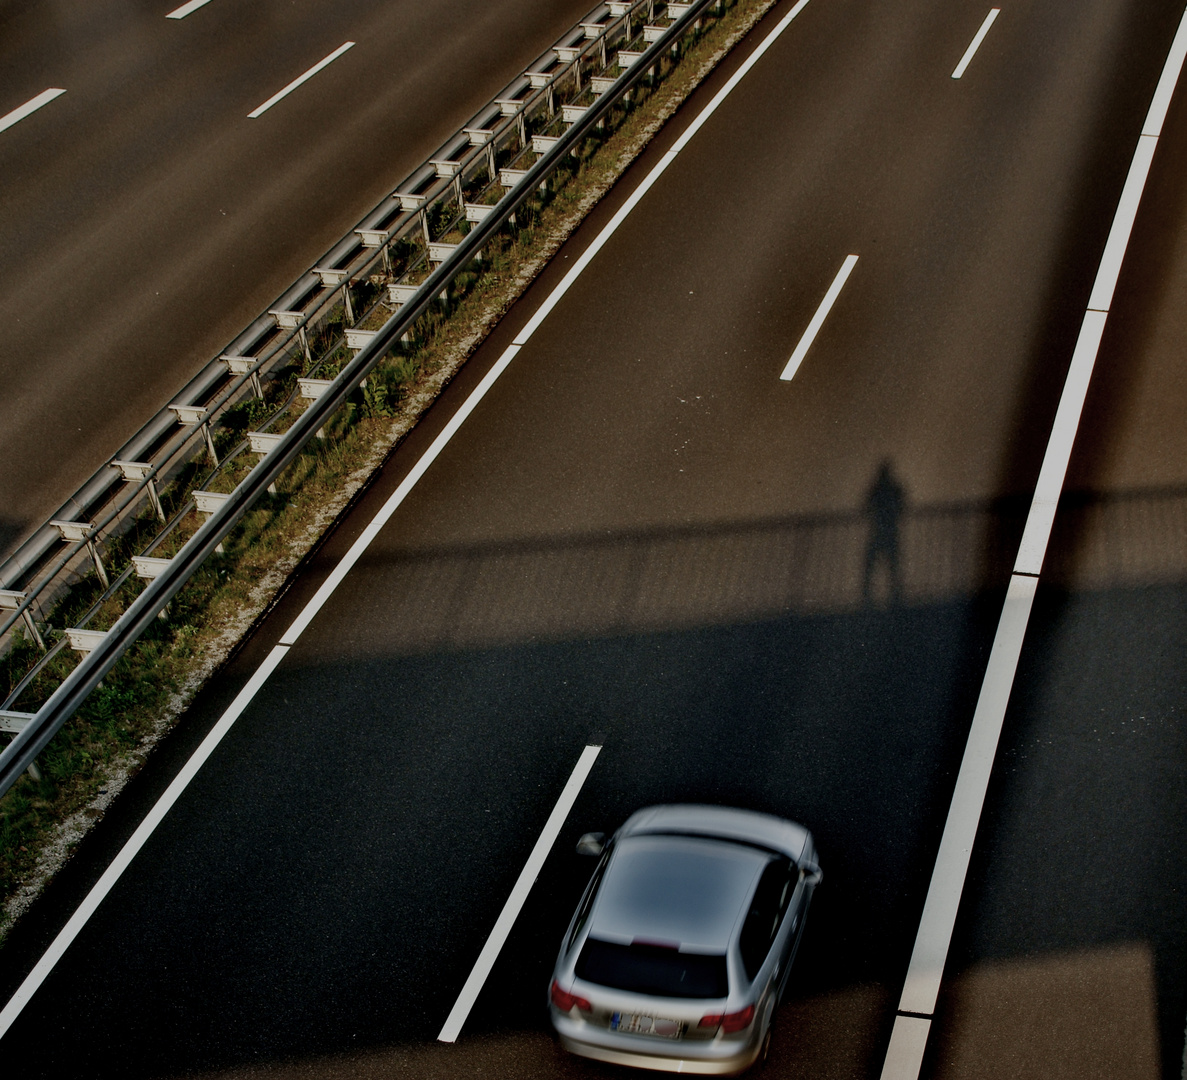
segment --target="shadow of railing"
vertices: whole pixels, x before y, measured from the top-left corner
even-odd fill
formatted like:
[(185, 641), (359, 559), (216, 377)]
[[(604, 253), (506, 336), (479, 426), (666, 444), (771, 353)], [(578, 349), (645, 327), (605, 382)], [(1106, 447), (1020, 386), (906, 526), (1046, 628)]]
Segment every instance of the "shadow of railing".
[[(869, 505), (854, 512), (404, 551), (389, 561), (382, 603), (389, 609), (393, 636), (382, 646), (398, 653), (481, 647), (527, 640), (552, 640), (720, 625), (798, 614), (828, 614), (936, 603), (1002, 586), (1010, 573), (1029, 503), (1019, 498), (903, 508), (894, 515), (893, 537)], [(1100, 589), (1187, 580), (1187, 488), (1065, 498), (1043, 579), (1070, 587)]]

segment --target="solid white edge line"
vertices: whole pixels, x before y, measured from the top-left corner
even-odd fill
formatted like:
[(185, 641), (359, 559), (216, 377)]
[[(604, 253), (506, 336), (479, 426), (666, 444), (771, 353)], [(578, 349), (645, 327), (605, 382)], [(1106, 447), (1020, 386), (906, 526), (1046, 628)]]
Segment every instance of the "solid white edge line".
[(1159, 136), (1187, 54), (1187, 11), (1185, 11), (1180, 23), (1169, 54), (1158, 84), (1142, 131), (1143, 135)]
[(521, 347), (513, 343), (503, 353), (495, 364), (469, 396), (380, 509), (282, 636), (280, 642), (286, 645), (294, 644), (413, 488), (510, 363)]
[(922, 1059), (931, 1025), (930, 1019), (919, 1017), (898, 1015), (895, 1020), (880, 1080), (916, 1080), (918, 1073), (918, 1064)]
[(960, 79), (982, 43), (1000, 12), (1000, 8), (992, 8), (986, 17), (951, 76), (952, 79)]
[(177, 20), (182, 19), (212, 1), (210, 0), (188, 0), (190, 1), (177, 8), (166, 15), (166, 19), (172, 19)]
[(1040, 470), (1013, 572), (1038, 575), (1041, 570), (1086, 396), (1089, 383), (1102, 338), (1107, 317), (1107, 313), (1089, 310), (1085, 314)]
[(781, 381), (790, 381), (794, 377), (821, 328), (858, 260), (858, 255), (850, 254), (846, 258), (813, 316), (780, 376)]
[(672, 152), (677, 153), (681, 151), (737, 85), (807, 5), (808, 0), (800, 0), (780, 21), (737, 70), (673, 145)]
[(925, 903), (883, 1071), (883, 1080), (917, 1080), (926, 1047), (926, 1032), (917, 1027), (916, 1037), (895, 1039), (895, 1033), (909, 1031), (908, 1021), (929, 1018), (934, 1012), (1000, 733), (1051, 527), (1115, 287), (1165, 113), (1187, 54), (1187, 14), (1185, 10), (1158, 84), (1143, 133), (1138, 142), (1078, 339), (1042, 464), (1023, 539), (999, 623)]
[(519, 333), (513, 340), (516, 345), (524, 345), (588, 265), (643, 197), (676, 157), (675, 151), (668, 151), (661, 158), (589, 246), (582, 254)]
[(42, 107), (66, 92), (65, 88), (49, 88), (15, 109), (0, 118), (0, 132), (3, 132)]
[(1134, 222), (1157, 144), (1157, 137), (1141, 135), (1135, 150), (1098, 270), (1088, 305), (1089, 310), (1109, 311)]
[(988, 784), (1037, 585), (1036, 577), (1015, 574), (1011, 577), (957, 779), (899, 1005), (899, 1011), (930, 1015), (934, 1008)]
[(348, 41), (328, 55), (254, 110), (248, 114), (248, 118), (257, 118), (277, 103), (330, 64), (355, 45), (354, 41)]
[(139, 851), (288, 651), (288, 647), (276, 646), (248, 681), (146, 816), (36, 964), (0, 1013), (0, 1039), (4, 1035)]
[(584, 749), (545, 825), (438, 1037), (439, 1042), (455, 1042), (542, 867), (601, 749), (599, 745), (588, 745)]

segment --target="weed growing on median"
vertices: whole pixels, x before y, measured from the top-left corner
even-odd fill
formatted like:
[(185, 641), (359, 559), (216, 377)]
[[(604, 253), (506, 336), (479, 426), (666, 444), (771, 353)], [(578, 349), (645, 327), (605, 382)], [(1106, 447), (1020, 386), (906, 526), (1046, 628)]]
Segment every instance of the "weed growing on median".
[[(366, 384), (326, 426), (324, 440), (313, 440), (278, 480), (276, 493), (259, 501), (224, 542), (224, 552), (210, 559), (171, 602), (167, 619), (155, 623), (117, 664), (40, 757), (41, 779), (24, 776), (0, 802), (0, 899), (5, 900), (0, 936), (37, 893), (212, 672), (226, 659), (287, 578), (561, 244), (699, 82), (772, 5), (775, 0), (738, 0), (684, 47), (680, 65), (665, 55), (655, 79), (637, 85), (629, 102), (615, 106), (603, 130), (591, 136), (516, 214), (518, 229), (501, 232), (484, 248), (484, 264), (458, 277), (446, 301), (420, 319), (408, 344), (371, 374)], [(265, 386), (265, 399), (249, 399), (228, 411), (215, 439), (221, 459), (291, 397), (306, 359), (301, 356)], [(148, 511), (107, 547), (108, 572), (119, 573), (155, 534), (160, 524)], [(344, 325), (341, 315), (310, 337), (311, 352), (323, 362), (317, 376), (331, 378), (350, 354), (340, 344)], [(77, 661), (63, 648), (22, 694), (18, 708), (32, 711), (44, 701)], [(103, 591), (91, 573), (53, 611), (54, 626), (71, 626), (94, 606)], [(208, 468), (195, 459), (160, 490), (167, 517), (175, 516)], [(0, 659), (0, 690), (11, 693), (38, 652), (18, 631), (9, 654)], [(134, 576), (93, 614), (89, 627), (108, 628), (143, 586)], [(377, 282), (352, 285), (354, 311), (374, 311), (359, 327), (375, 328), (386, 318)], [(199, 526), (197, 513), (189, 513), (153, 552), (166, 557), (176, 553)], [(244, 451), (210, 483), (215, 490), (231, 491), (257, 459)], [(390, 254), (397, 277), (424, 255), (423, 243), (403, 240)], [(430, 233), (435, 237), (456, 218), (457, 206), (430, 214)], [(268, 427), (277, 434), (287, 429), (305, 405), (298, 402)], [(527, 124), (528, 135), (544, 132), (546, 123), (535, 118)], [(48, 633), (51, 643), (61, 639), (61, 629)], [(499, 168), (512, 159), (500, 151)]]

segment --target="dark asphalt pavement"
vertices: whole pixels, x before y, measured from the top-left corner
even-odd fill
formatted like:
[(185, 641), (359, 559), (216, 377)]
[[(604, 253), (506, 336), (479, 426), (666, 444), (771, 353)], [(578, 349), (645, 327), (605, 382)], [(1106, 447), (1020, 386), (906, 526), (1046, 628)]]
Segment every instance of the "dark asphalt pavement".
[[(1169, 4), (1021, 5), (1004, 11), (962, 81), (949, 76), (986, 12), (969, 4), (814, 0), (654, 186), (520, 353), (273, 674), (1, 1043), (28, 1076), (619, 1076), (562, 1055), (548, 1037), (543, 997), (555, 949), (590, 867), (570, 852), (580, 832), (613, 828), (642, 804), (703, 799), (802, 819), (816, 834), (825, 872), (772, 1046), (772, 1076), (877, 1077), (1018, 537), (1093, 276), (1146, 108), (1181, 11)], [(1184, 107), (1176, 101), (1152, 174), (1070, 472), (1070, 489), (1025, 647), (926, 1067), (928, 1075), (1178, 1077), (1185, 1006), (1183, 747), (1184, 430), (1181, 352)], [(552, 285), (738, 62), (736, 55), (687, 106), (487, 342), (232, 664), (211, 686), (4, 949), (0, 991), (6, 998), (172, 774)], [(433, 1041), (583, 746), (605, 746), (455, 1047)], [(861, 260), (793, 382), (777, 377), (846, 253)]]
[[(287, 287), (477, 110), (590, 9), (589, 0), (475, 2), (468, 0), (256, 3), (214, 0), (183, 20), (166, 20), (172, 0), (132, 5), (110, 0), (65, 5), (41, 2), (0, 4), (0, 116), (54, 85), (68, 93), (0, 134), (0, 281), (0, 324), (5, 327), (0, 365), (0, 558), (14, 549)], [(348, 39), (356, 46), (257, 120), (247, 114)]]

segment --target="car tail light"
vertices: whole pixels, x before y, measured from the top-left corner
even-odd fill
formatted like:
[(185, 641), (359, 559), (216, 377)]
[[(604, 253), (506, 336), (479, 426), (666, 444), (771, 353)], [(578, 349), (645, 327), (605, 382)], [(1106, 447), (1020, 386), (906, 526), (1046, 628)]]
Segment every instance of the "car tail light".
[(732, 1013), (716, 1014), (709, 1014), (701, 1018), (698, 1026), (702, 1028), (712, 1028), (721, 1027), (723, 1031), (730, 1033), (739, 1031), (749, 1026), (753, 1019), (755, 1010), (752, 1004), (743, 1009)]
[(592, 1006), (588, 1000), (565, 991), (560, 987), (558, 982), (554, 980), (550, 988), (550, 997), (553, 1004), (562, 1011), (569, 1012), (575, 1006), (585, 1012), (592, 1012)]

